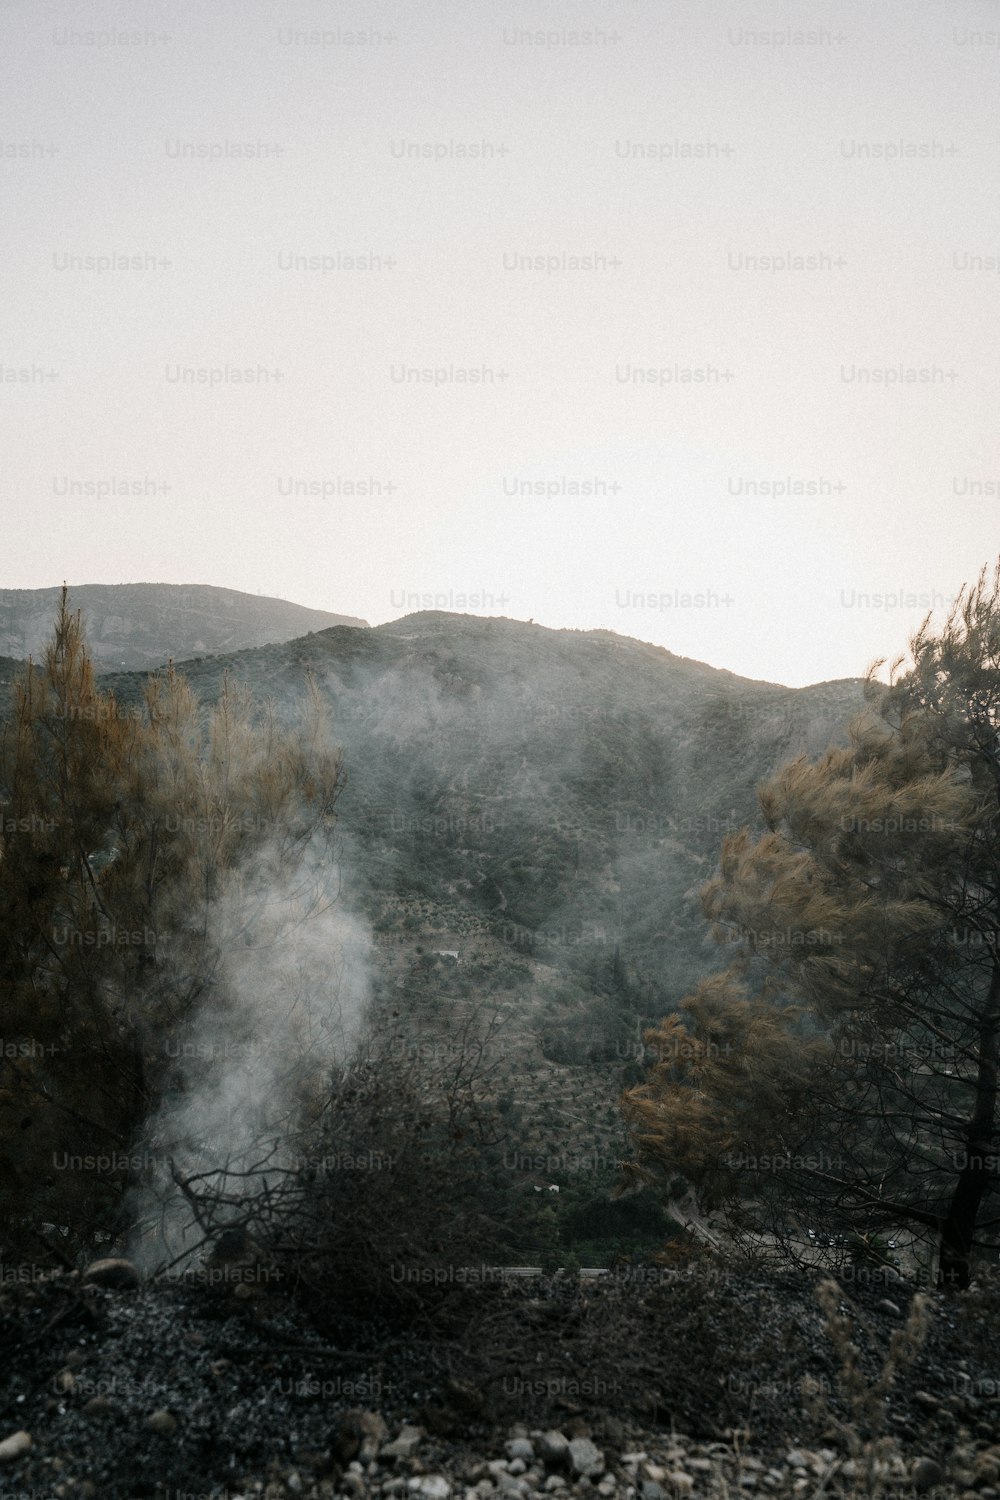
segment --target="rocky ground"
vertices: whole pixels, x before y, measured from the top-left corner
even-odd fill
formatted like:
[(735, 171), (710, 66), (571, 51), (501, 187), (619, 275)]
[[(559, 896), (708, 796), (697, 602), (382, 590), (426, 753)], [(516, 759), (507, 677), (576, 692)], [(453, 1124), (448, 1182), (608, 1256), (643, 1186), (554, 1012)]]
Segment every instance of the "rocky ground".
[[(281, 1289), (204, 1274), (142, 1286), (124, 1269), (85, 1276), (6, 1267), (0, 1286), (0, 1500), (93, 1497), (97, 1500), (235, 1500), (239, 1497), (396, 1497), (405, 1500), (481, 1500), (542, 1494), (598, 1500), (674, 1500), (678, 1497), (859, 1495), (870, 1493), (842, 1422), (866, 1439), (868, 1418), (855, 1407), (815, 1296), (816, 1276), (701, 1267), (583, 1284), (557, 1279), (523, 1284), (471, 1278), (435, 1288), (405, 1322), (293, 1298)], [(929, 1335), (912, 1364), (898, 1375), (884, 1405), (885, 1430), (893, 1439), (879, 1475), (888, 1494), (1000, 1498), (1000, 1299), (994, 1286), (931, 1299)], [(911, 1292), (883, 1285), (845, 1287), (841, 1305), (852, 1317), (862, 1389), (876, 1380), (892, 1338), (908, 1317)]]

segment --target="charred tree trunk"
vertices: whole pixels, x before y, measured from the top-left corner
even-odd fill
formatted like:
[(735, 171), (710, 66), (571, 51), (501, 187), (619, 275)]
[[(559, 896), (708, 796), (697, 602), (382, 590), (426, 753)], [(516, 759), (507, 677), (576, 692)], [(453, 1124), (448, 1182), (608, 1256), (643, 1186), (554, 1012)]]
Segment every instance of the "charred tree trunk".
[(995, 963), (980, 1025), (975, 1104), (966, 1135), (966, 1148), (948, 1213), (942, 1221), (938, 1286), (967, 1288), (971, 1275), (971, 1256), (976, 1226), (984, 1194), (996, 1179), (992, 1149), (996, 1142), (996, 1115), (998, 1092), (998, 1058), (1000, 1054), (1000, 969)]

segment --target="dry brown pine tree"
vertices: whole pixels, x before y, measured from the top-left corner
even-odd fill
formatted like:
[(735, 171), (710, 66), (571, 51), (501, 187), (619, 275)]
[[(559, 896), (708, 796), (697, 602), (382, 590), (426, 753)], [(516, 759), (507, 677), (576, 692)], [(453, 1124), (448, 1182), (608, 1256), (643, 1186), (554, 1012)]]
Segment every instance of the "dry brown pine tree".
[(635, 1146), (632, 1178), (685, 1179), (709, 1203), (726, 1207), (732, 1225), (786, 1231), (790, 1223), (864, 1232), (898, 1229), (939, 1248), (941, 1284), (966, 1286), (976, 1245), (995, 1247), (1000, 1153), (997, 1064), (1000, 1059), (1000, 564), (963, 591), (937, 634), (926, 620), (885, 684), (869, 669), (866, 711), (851, 725), (849, 746), (788, 764), (759, 793), (767, 831), (756, 839), (746, 829), (724, 841), (719, 874), (703, 891), (703, 905), (720, 941), (734, 945), (730, 966), (705, 981), (647, 1037), (658, 1056), (643, 1082), (622, 1101)]

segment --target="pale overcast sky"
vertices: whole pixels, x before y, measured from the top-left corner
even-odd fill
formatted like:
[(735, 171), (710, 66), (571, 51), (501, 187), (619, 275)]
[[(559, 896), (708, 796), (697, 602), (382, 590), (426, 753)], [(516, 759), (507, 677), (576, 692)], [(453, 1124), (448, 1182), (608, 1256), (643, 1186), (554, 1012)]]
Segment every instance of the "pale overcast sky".
[(716, 0), (538, 0), (344, 4), (315, 0), (140, 0), (128, 6), (0, 0), (0, 165), (5, 333), (0, 350), (0, 494), (4, 587), (139, 580), (214, 583), (385, 622), (424, 604), (579, 628), (609, 628), (749, 676), (795, 685), (862, 672), (873, 655), (896, 655), (928, 606), (941, 606), (1000, 551), (997, 316), (1000, 284), (1000, 13), (994, 0), (897, 0), (775, 5)]

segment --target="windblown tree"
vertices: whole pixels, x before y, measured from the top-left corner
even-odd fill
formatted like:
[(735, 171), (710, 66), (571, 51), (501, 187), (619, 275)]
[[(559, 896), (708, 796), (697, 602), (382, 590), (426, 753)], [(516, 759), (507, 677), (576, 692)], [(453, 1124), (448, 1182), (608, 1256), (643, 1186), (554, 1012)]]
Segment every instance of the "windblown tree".
[(719, 873), (701, 895), (719, 942), (734, 944), (734, 958), (646, 1037), (656, 1057), (644, 1082), (626, 1093), (622, 1104), (636, 1149), (629, 1176), (689, 1185), (703, 1205), (722, 1207), (736, 1230), (816, 1226), (834, 1232), (903, 1230), (939, 1255), (938, 1280), (945, 1285), (967, 1285), (974, 1251), (997, 1243), (1000, 1148), (1000, 565), (963, 590), (938, 634), (926, 620), (883, 684), (875, 662), (866, 679), (866, 710), (849, 726), (850, 745), (787, 765), (758, 793), (767, 831), (755, 840), (746, 828), (723, 843)]
[[(70, 613), (65, 588), (53, 634), (41, 665), (27, 664), (0, 742), (0, 1175), (10, 1235), (26, 1244), (42, 1220), (68, 1228), (76, 1245), (116, 1223), (125, 1189), (144, 1168), (130, 1156), (139, 1128), (171, 1085), (170, 1039), (207, 994), (239, 1035), (239, 996), (221, 981), (224, 948), (238, 943), (253, 953), (278, 939), (290, 920), (300, 924), (331, 900), (329, 851), (342, 772), (316, 693), (289, 725), (228, 683), (214, 708), (203, 710), (173, 669), (149, 680), (140, 707), (125, 707), (96, 684), (78, 616)], [(272, 872), (295, 897), (290, 909), (274, 908)]]

